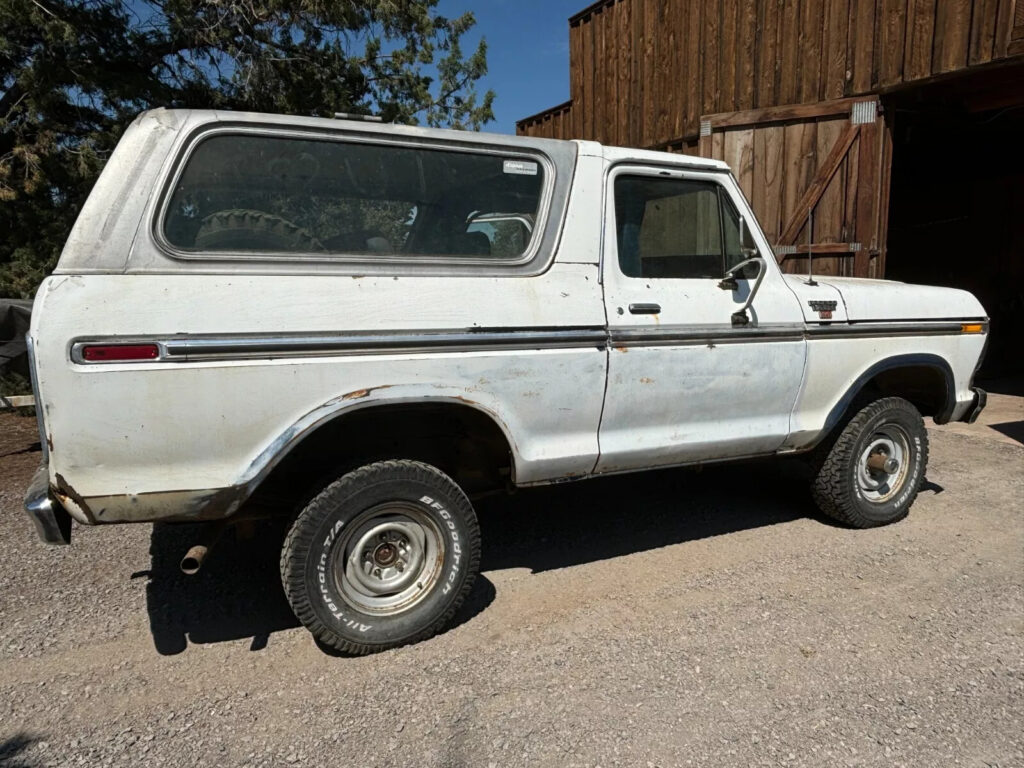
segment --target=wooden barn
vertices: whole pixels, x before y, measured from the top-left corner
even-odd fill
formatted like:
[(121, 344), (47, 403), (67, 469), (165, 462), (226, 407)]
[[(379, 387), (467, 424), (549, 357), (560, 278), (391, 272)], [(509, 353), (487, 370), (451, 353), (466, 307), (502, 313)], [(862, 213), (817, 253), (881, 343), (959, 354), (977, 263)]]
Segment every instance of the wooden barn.
[[(1024, 0), (601, 0), (569, 18), (570, 100), (517, 123), (517, 132), (525, 135), (596, 140), (609, 144), (661, 149), (723, 159), (730, 164), (787, 272), (805, 272), (810, 247), (815, 274), (878, 277), (967, 288), (981, 298), (993, 320), (988, 374), (1024, 371), (1024, 75)], [(813, 211), (813, 230), (808, 233), (808, 210)]]

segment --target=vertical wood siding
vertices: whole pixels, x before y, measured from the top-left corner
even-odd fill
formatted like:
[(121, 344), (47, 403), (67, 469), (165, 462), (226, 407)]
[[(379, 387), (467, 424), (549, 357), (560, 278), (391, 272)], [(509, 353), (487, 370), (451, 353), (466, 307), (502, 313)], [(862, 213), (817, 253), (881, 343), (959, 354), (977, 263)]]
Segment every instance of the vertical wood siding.
[(570, 19), (570, 102), (517, 123), (519, 134), (588, 139), (628, 146), (669, 147), (696, 140), (701, 115), (793, 104), (803, 104), (860, 95), (1013, 56), (1024, 56), (1024, 0), (602, 0)]
[(810, 238), (816, 275), (882, 276), (885, 254), (883, 208), (889, 180), (881, 172), (887, 167), (887, 131), (880, 115), (873, 122), (853, 124), (850, 113), (855, 101), (872, 101), (868, 99), (842, 99), (795, 107), (772, 108), (710, 115), (711, 135), (701, 138), (699, 154), (728, 162), (786, 272), (806, 272), (808, 243), (807, 212), (813, 210), (813, 231)]

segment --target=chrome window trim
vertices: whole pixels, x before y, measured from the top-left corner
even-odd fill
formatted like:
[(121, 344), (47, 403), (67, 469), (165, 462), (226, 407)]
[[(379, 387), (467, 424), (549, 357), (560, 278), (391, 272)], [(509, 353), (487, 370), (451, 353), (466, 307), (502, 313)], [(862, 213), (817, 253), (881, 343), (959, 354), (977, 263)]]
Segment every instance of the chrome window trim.
[[(553, 247), (547, 259), (540, 259), (543, 241), (548, 239), (553, 198), (558, 179), (556, 164), (542, 150), (499, 146), (492, 147), (428, 138), (395, 137), (342, 130), (337, 132), (260, 124), (226, 122), (204, 124), (191, 133), (176, 151), (174, 160), (159, 182), (160, 191), (150, 222), (150, 235), (160, 252), (173, 259), (192, 263), (243, 262), (247, 263), (330, 265), (376, 268), (394, 266), (433, 269), (438, 267), (489, 268), (501, 271), (538, 264), (537, 273), (544, 271), (553, 259), (557, 247)], [(203, 141), (222, 135), (252, 135), (260, 137), (356, 143), (479, 154), (502, 158), (518, 158), (539, 162), (544, 170), (543, 186), (529, 245), (524, 254), (516, 259), (489, 259), (428, 255), (415, 257), (396, 255), (323, 254), (299, 252), (187, 251), (172, 245), (164, 235), (165, 222), (171, 198), (192, 155)], [(568, 209), (568, 195), (556, 228), (560, 231)]]
[[(608, 261), (607, 256), (608, 240), (604, 234), (609, 230), (616, 235), (611, 239), (615, 247), (614, 261), (618, 279), (637, 281), (697, 281), (716, 280), (721, 278), (647, 277), (631, 277), (623, 273), (619, 261), (617, 229), (618, 223), (614, 213), (615, 193), (614, 187), (617, 179), (623, 176), (637, 176), (651, 178), (700, 181), (716, 185), (718, 193), (726, 198), (739, 216), (757, 227), (756, 233), (760, 235), (763, 243), (758, 243), (760, 253), (762, 244), (768, 246), (767, 254), (774, 254), (730, 169), (698, 166), (686, 163), (648, 162), (637, 159), (620, 159), (609, 165), (605, 172), (605, 193), (602, 204), (606, 222), (602, 227), (602, 243), (600, 265), (600, 275), (603, 282)], [(776, 259), (764, 257), (768, 271), (773, 269), (769, 264)], [(609, 198), (613, 209), (609, 212)], [(610, 215), (611, 226), (606, 225)], [(774, 268), (778, 272), (777, 262)]]

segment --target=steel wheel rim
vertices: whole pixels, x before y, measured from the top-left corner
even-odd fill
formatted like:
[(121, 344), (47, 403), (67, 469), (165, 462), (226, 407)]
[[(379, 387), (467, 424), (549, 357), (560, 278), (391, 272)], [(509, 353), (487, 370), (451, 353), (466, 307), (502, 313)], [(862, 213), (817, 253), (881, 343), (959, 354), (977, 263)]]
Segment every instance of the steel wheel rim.
[(423, 510), (411, 504), (396, 502), (378, 506), (359, 515), (347, 526), (347, 532), (340, 537), (333, 550), (332, 560), (335, 583), (344, 600), (356, 610), (381, 615), (391, 615), (409, 610), (422, 601), (439, 581), (443, 568), (445, 545), (440, 528)]
[(910, 455), (910, 439), (908, 433), (900, 426), (889, 423), (876, 428), (859, 456), (857, 464), (857, 480), (860, 491), (864, 498), (871, 502), (880, 504), (888, 501), (902, 489), (908, 475)]

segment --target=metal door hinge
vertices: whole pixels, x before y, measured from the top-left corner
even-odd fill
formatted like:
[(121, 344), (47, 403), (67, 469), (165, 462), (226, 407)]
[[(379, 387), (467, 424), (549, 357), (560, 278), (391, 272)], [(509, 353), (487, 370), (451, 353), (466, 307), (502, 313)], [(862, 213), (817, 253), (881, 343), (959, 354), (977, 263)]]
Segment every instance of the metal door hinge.
[(856, 102), (852, 105), (850, 121), (852, 125), (867, 124), (871, 124), (876, 121), (878, 113), (878, 104), (877, 100)]

